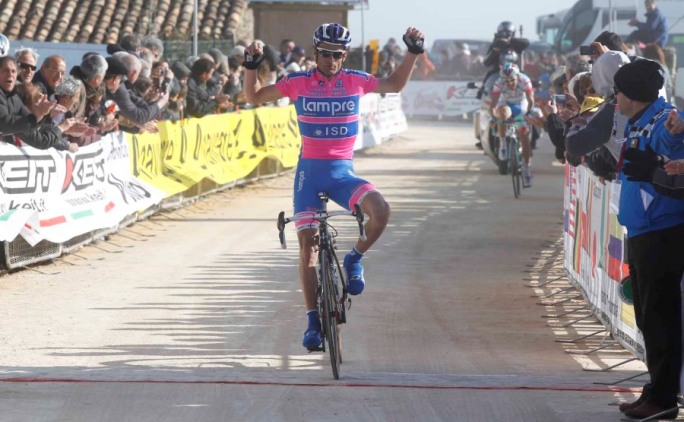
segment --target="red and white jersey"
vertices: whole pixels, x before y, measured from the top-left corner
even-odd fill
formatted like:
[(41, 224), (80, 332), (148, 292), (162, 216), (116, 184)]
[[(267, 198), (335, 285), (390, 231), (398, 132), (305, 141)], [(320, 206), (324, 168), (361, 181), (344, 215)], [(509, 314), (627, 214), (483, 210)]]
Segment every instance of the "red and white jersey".
[(359, 129), (360, 98), (367, 93), (374, 91), (378, 84), (378, 79), (366, 72), (343, 69), (329, 81), (316, 68), (308, 71), (291, 73), (275, 84), (282, 95), (288, 97), (294, 102), (298, 117), (298, 123), (302, 140), (301, 158), (310, 159), (352, 159), (354, 145)]
[(526, 93), (533, 92), (533, 88), (532, 83), (529, 77), (523, 73), (519, 73), (518, 80), (514, 89), (509, 89), (501, 77), (496, 81), (492, 89), (491, 94), (500, 94), (499, 99), (499, 104), (525, 104), (526, 106), (527, 100)]

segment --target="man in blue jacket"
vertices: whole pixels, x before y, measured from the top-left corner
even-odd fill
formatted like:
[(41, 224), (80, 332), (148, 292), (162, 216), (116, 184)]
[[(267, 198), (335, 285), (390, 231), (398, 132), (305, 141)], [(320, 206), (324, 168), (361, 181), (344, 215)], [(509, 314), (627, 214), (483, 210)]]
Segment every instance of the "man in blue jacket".
[(662, 418), (677, 418), (677, 399), (682, 358), (682, 311), (680, 283), (684, 272), (684, 202), (658, 193), (650, 183), (631, 180), (624, 174), (625, 152), (633, 148), (644, 152), (648, 147), (658, 154), (676, 159), (684, 157), (684, 134), (674, 135), (668, 131), (668, 116), (673, 107), (657, 94), (665, 81), (659, 63), (644, 59), (624, 65), (614, 75), (614, 87), (619, 111), (629, 119), (625, 132), (618, 167), (619, 207), (618, 220), (627, 230), (627, 248), (636, 323), (643, 335), (646, 352), (646, 362), (651, 382), (646, 384), (637, 402), (621, 404), (620, 409), (630, 418), (646, 418), (664, 411), (669, 411)]
[(635, 17), (630, 20), (629, 25), (638, 27), (637, 29), (629, 35), (627, 41), (632, 42), (641, 42), (645, 44), (649, 44), (654, 43), (660, 46), (661, 48), (665, 46), (668, 40), (668, 35), (669, 31), (667, 19), (656, 6), (655, 0), (645, 0), (646, 14), (646, 22), (641, 22)]

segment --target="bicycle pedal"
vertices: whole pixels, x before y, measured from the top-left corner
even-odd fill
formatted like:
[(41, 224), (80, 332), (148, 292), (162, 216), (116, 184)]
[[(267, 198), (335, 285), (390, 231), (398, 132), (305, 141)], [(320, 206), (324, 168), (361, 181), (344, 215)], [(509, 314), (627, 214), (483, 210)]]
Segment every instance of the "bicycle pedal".
[(308, 348), (306, 349), (310, 352), (308, 353), (316, 352), (320, 352), (324, 351), (324, 348), (322, 347), (317, 347), (313, 348)]

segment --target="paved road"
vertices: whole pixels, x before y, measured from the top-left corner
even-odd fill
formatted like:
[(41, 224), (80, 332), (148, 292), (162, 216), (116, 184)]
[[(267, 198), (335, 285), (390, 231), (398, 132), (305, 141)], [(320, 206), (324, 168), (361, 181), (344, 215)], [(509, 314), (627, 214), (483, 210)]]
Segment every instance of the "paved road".
[[(614, 387), (603, 384), (637, 373), (638, 364), (607, 372), (587, 372), (582, 369), (606, 367), (628, 356), (618, 349), (584, 356), (565, 353), (568, 348), (555, 340), (574, 337), (595, 328), (589, 320), (564, 328), (551, 328), (541, 316), (555, 311), (530, 294), (554, 291), (523, 286), (559, 274), (556, 242), (561, 234), (563, 167), (555, 166), (548, 140), (534, 153), (535, 185), (515, 201), (508, 177), (499, 176), (493, 164), (474, 148), (470, 125), (453, 122), (412, 121), (410, 130), (399, 138), (357, 156), (356, 172), (374, 182), (388, 198), (393, 210), (389, 229), (365, 260), (368, 287), (362, 296), (355, 298), (343, 333), (344, 361), (341, 381), (332, 380), (326, 355), (305, 353), (300, 344), (305, 313), (297, 280), (295, 233), (288, 230), (291, 248), (280, 250), (274, 221), (278, 211), (290, 208), (292, 175), (217, 194), (194, 205), (133, 226), (103, 242), (54, 263), (10, 274), (0, 279), (0, 421), (124, 421), (313, 420), (576, 421), (617, 421), (620, 416), (614, 404), (634, 397), (627, 382)], [(341, 250), (351, 247), (355, 223), (339, 222)]]

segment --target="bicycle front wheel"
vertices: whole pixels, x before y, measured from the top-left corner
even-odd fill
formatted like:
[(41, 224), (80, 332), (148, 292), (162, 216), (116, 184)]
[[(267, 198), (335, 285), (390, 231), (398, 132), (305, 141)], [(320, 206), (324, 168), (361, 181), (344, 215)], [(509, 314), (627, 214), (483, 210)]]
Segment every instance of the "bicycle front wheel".
[(521, 192), (522, 184), (522, 167), (518, 151), (518, 143), (513, 139), (509, 139), (508, 142), (509, 151), (510, 171), (512, 181), (514, 197), (519, 198)]
[(327, 348), (329, 353), (332, 371), (335, 379), (339, 379), (339, 366), (341, 362), (340, 343), (338, 321), (338, 308), (337, 291), (332, 273), (334, 263), (328, 251), (324, 251), (321, 255), (321, 260), (320, 264), (321, 272), (321, 302), (323, 310), (322, 315), (322, 321), (324, 329), (325, 340), (329, 344)]

